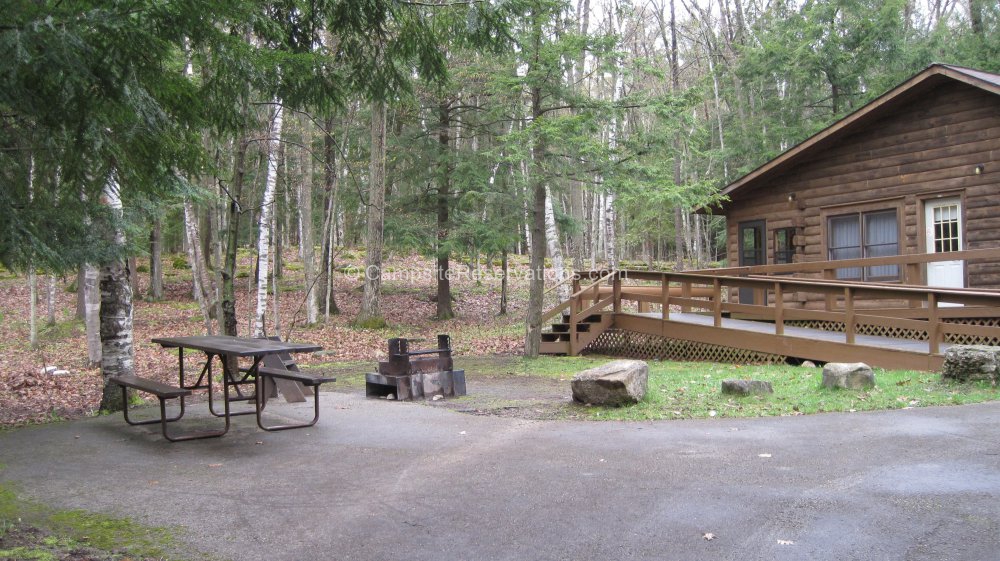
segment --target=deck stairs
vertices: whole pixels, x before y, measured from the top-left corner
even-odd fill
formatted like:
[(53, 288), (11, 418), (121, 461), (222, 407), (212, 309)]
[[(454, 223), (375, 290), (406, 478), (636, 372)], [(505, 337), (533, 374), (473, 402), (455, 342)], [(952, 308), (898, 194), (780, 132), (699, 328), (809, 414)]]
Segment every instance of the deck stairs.
[(541, 337), (540, 354), (549, 355), (575, 355), (585, 348), (612, 325), (613, 314), (609, 313), (590, 314), (578, 322), (574, 331), (569, 315), (559, 316), (559, 321), (555, 322), (547, 329), (543, 330)]

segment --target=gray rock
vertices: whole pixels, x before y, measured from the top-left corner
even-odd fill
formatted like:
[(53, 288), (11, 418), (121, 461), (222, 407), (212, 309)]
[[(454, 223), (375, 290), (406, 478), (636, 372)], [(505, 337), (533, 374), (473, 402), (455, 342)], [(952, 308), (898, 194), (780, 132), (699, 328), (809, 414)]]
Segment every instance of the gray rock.
[(575, 375), (571, 382), (573, 399), (580, 403), (610, 406), (617, 406), (640, 402), (644, 398), (648, 383), (648, 366), (644, 361), (630, 360), (616, 360), (601, 366), (581, 372)]
[(771, 382), (756, 380), (751, 380), (736, 379), (732, 380), (723, 380), (721, 384), (721, 391), (725, 394), (732, 394), (742, 396), (746, 396), (756, 394), (773, 394), (773, 388)]
[(998, 381), (998, 366), (1000, 366), (1000, 347), (977, 345), (956, 345), (946, 349), (943, 367), (942, 376), (947, 379), (953, 379), (959, 381), (974, 381), (985, 380), (994, 382)]
[(874, 372), (866, 363), (827, 363), (823, 369), (822, 378), (822, 386), (827, 388), (858, 389), (868, 389), (876, 385)]

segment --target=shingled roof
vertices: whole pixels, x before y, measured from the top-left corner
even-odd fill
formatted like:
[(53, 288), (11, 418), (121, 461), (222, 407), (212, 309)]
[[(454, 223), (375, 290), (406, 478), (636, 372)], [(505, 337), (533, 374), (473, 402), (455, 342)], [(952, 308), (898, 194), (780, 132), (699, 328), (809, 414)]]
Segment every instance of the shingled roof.
[(847, 135), (862, 129), (870, 121), (883, 115), (888, 111), (941, 84), (950, 81), (957, 81), (1000, 95), (1000, 75), (978, 70), (952, 65), (935, 63), (864, 106), (817, 133), (725, 187), (720, 194), (732, 197), (733, 192), (749, 190), (760, 182), (783, 172), (790, 166), (810, 158), (816, 151), (821, 150)]

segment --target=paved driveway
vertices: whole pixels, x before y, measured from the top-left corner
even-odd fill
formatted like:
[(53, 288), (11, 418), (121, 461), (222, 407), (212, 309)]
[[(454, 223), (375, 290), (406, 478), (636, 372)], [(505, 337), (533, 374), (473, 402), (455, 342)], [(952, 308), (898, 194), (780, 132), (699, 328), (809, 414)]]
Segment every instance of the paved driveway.
[[(184, 526), (180, 539), (197, 549), (235, 560), (653, 560), (851, 560), (997, 560), (1000, 550), (1000, 403), (875, 413), (831, 414), (785, 418), (618, 423), (538, 421), (473, 416), (415, 404), (364, 399), (356, 394), (324, 393), (321, 423), (314, 428), (272, 434), (259, 431), (250, 417), (235, 418), (233, 431), (221, 439), (169, 444), (148, 427), (131, 428), (118, 415), (0, 433), (0, 479), (14, 481), (24, 496), (62, 508), (81, 508), (135, 519), (146, 524)], [(273, 404), (274, 411), (293, 417), (308, 417), (308, 405)]]

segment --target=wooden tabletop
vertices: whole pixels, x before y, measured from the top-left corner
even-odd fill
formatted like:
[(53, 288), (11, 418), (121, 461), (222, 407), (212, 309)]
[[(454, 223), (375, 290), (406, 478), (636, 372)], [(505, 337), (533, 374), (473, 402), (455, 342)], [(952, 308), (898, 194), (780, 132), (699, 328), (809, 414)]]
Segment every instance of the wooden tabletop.
[(208, 353), (243, 357), (252, 356), (261, 356), (283, 352), (293, 353), (304, 352), (311, 352), (321, 350), (321, 346), (312, 344), (277, 341), (266, 339), (247, 338), (228, 336), (189, 336), (187, 337), (176, 337), (154, 338), (151, 342), (159, 344), (166, 348), (184, 348), (200, 350)]

